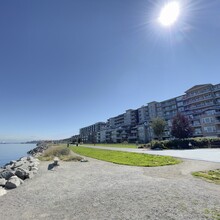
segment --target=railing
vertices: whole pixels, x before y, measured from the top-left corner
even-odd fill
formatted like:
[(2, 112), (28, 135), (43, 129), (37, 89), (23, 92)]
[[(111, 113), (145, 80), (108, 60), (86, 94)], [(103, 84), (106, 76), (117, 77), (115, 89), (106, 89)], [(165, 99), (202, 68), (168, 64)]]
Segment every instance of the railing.
[(200, 123), (196, 123), (191, 126), (195, 127), (200, 127), (202, 125)]
[(194, 97), (204, 94), (211, 92), (212, 92), (212, 89), (207, 89), (201, 92), (198, 92), (194, 94), (189, 95), (188, 93), (184, 98), (184, 100)]
[(192, 110), (196, 109), (210, 106), (215, 105), (214, 103), (208, 103), (210, 104), (206, 104), (195, 106), (185, 108), (185, 110)]
[(190, 104), (199, 102), (204, 101), (211, 99), (215, 99), (214, 98), (213, 96), (209, 96), (207, 97), (203, 97), (195, 99), (193, 99), (189, 101), (185, 101), (185, 105), (189, 105)]

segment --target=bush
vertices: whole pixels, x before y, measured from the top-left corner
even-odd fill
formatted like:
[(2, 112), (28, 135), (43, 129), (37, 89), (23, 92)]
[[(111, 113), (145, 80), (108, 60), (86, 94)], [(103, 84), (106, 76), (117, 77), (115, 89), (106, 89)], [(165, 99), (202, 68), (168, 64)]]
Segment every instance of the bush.
[(70, 149), (66, 147), (62, 146), (52, 146), (50, 147), (46, 150), (45, 151), (43, 154), (44, 157), (52, 157), (56, 156), (58, 157), (62, 155), (69, 155), (70, 153)]
[(70, 149), (63, 145), (59, 146), (59, 145), (57, 146), (52, 146), (48, 148), (48, 149), (44, 151), (43, 155), (39, 157), (40, 160), (45, 161), (49, 161), (54, 159), (54, 157), (59, 157), (60, 160), (65, 161), (79, 161), (83, 158), (77, 155), (73, 155), (73, 153)]
[(146, 145), (152, 149), (185, 149), (204, 148), (220, 148), (220, 138), (191, 138), (187, 139), (179, 139), (160, 141), (152, 141)]
[(171, 140), (166, 143), (166, 147), (170, 149), (190, 149), (194, 148), (195, 144), (194, 146), (189, 139), (180, 140), (178, 139), (174, 139), (176, 140)]
[(150, 144), (150, 148), (153, 150), (161, 150), (166, 149), (165, 144), (164, 146), (164, 141), (152, 141)]

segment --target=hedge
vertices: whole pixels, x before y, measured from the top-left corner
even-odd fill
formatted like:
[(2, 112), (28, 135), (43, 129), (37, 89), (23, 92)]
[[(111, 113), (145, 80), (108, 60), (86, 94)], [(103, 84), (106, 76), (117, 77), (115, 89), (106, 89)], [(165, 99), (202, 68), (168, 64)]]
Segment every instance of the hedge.
[(220, 148), (220, 138), (191, 138), (187, 139), (176, 139), (172, 140), (156, 141), (152, 141), (146, 145), (148, 147), (152, 149), (186, 149), (205, 148)]

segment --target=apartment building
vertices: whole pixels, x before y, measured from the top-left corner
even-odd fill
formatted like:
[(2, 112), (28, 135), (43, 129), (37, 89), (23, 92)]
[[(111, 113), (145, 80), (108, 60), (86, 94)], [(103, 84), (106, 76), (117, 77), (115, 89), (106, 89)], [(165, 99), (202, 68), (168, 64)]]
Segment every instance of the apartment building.
[(145, 143), (155, 138), (151, 126), (152, 120), (157, 117), (163, 118), (166, 122), (166, 126), (163, 137), (165, 139), (171, 138), (171, 129), (173, 117), (179, 112), (188, 117), (194, 129), (194, 137), (206, 137), (211, 136), (215, 137), (220, 136), (220, 84), (215, 85), (209, 84), (203, 84), (194, 86), (186, 91), (184, 95), (172, 98), (161, 102), (153, 101), (135, 110), (133, 109), (126, 110), (126, 112), (115, 117), (109, 118), (106, 123), (102, 122), (80, 129), (80, 136), (82, 140), (87, 142), (92, 140), (98, 142), (111, 142), (120, 143), (125, 141), (134, 143), (136, 142)]
[(106, 125), (106, 123), (104, 122), (98, 122), (96, 123), (91, 125), (80, 129), (80, 135), (79, 133), (81, 141), (87, 143), (85, 142), (93, 143), (100, 142), (100, 132), (99, 134), (100, 130), (102, 130)]
[(185, 109), (184, 110), (186, 115), (188, 115), (192, 122), (192, 124), (194, 128), (194, 135), (197, 136), (220, 136), (220, 84), (214, 85), (210, 84), (207, 84), (203, 85), (198, 85), (193, 87), (185, 92), (186, 94), (184, 97), (184, 105)]

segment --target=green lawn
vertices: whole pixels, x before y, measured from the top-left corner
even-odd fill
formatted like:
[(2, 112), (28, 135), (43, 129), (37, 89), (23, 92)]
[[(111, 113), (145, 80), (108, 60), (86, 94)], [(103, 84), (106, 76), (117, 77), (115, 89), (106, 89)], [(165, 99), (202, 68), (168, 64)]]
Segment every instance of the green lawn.
[[(120, 143), (122, 144), (95, 144), (95, 146), (111, 147), (126, 148), (137, 148), (137, 145), (133, 144), (126, 144)], [(94, 144), (82, 144), (85, 146), (94, 146)]]
[(180, 163), (181, 161), (172, 157), (168, 156), (161, 156), (145, 154), (132, 153), (128, 152), (112, 151), (109, 150), (95, 149), (83, 147), (71, 147), (71, 148), (75, 153), (89, 157), (105, 161), (112, 162), (117, 164), (121, 164), (135, 166), (141, 166), (152, 167), (159, 166), (172, 165)]
[(217, 184), (220, 184), (220, 169), (216, 169), (218, 170), (214, 170), (204, 171), (196, 172), (192, 173), (192, 175), (198, 177), (209, 181)]

